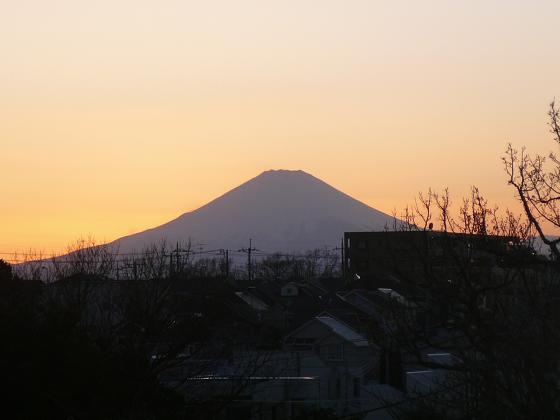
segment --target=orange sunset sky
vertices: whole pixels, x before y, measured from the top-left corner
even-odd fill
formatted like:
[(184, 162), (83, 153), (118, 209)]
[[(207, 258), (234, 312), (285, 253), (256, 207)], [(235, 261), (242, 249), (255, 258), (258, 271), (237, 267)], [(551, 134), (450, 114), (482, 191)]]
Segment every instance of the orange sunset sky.
[(411, 201), (418, 191), (448, 186), (457, 200), (468, 191), (469, 185), (478, 185), (491, 202), (504, 206), (516, 206), (512, 190), (507, 186), (500, 159), (508, 141), (543, 154), (554, 147), (546, 125), (548, 103), (560, 94), (560, 3), (556, 0), (517, 1), (513, 0), (307, 1), (63, 0), (10, 0), (3, 2), (0, 17), (0, 252), (24, 251), (31, 248), (58, 253), (80, 235), (94, 234), (99, 241), (109, 240), (161, 224), (208, 201), (267, 169), (302, 169), (375, 208), (389, 213)]

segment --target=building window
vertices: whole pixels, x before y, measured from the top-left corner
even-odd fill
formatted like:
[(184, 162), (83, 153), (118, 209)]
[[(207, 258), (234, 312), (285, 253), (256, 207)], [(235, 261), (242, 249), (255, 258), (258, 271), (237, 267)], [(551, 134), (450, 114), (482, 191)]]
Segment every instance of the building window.
[(353, 379), (353, 393), (354, 397), (360, 397), (360, 391), (361, 389), (360, 378), (358, 377)]
[(344, 345), (343, 343), (340, 343), (336, 344), (329, 344), (327, 347), (327, 359), (331, 361), (339, 361), (344, 360), (344, 355), (343, 351), (344, 349)]
[(314, 339), (312, 338), (303, 338), (298, 337), (294, 338), (291, 338), (286, 340), (286, 344), (290, 346), (294, 349), (303, 350), (310, 349), (313, 347)]
[(336, 381), (336, 397), (339, 398), (341, 397), (341, 382), (340, 378), (337, 378)]

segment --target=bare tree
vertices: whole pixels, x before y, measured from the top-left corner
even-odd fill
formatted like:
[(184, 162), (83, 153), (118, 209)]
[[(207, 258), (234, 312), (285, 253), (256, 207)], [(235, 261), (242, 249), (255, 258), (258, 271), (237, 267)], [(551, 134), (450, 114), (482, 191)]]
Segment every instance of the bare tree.
[(56, 279), (62, 279), (77, 275), (97, 277), (108, 277), (113, 274), (115, 267), (116, 254), (118, 253), (118, 247), (105, 244), (98, 244), (93, 236), (87, 236), (78, 239), (67, 247), (65, 255), (57, 257), (53, 257), (50, 262)]
[[(530, 240), (535, 222), (507, 211), (501, 212), (495, 207), (490, 207), (477, 188), (473, 188), (470, 195), (461, 202), (456, 211), (451, 208), (452, 201), (447, 190), (440, 194), (430, 191), (419, 196), (414, 205), (404, 209), (400, 229), (409, 234), (407, 248), (395, 248), (395, 252), (407, 252), (405, 258), (414, 269), (409, 271), (396, 263), (392, 268), (402, 281), (405, 298), (391, 296), (382, 306), (383, 326), (374, 331), (374, 339), (390, 352), (400, 352), (403, 361), (446, 372), (446, 379), (422, 396), (422, 403), (451, 418), (477, 419), (492, 418), (522, 419), (531, 418), (553, 419), (560, 417), (560, 399), (558, 361), (555, 349), (560, 348), (560, 320), (556, 308), (560, 294), (559, 273), (552, 264), (537, 257), (530, 246)], [(449, 354), (444, 363), (430, 358), (426, 354)], [(390, 240), (391, 233), (387, 232), (388, 246), (396, 244)]]
[(15, 275), (22, 279), (28, 280), (46, 282), (46, 283), (56, 280), (55, 271), (49, 258), (46, 257), (43, 252), (30, 249), (27, 253), (21, 254), (14, 254), (14, 260), (18, 262), (18, 264), (12, 268)]
[(264, 258), (256, 264), (256, 274), (262, 279), (283, 282), (290, 280), (304, 281), (321, 277), (326, 278), (340, 275), (340, 263), (339, 254), (328, 248), (320, 248), (300, 254), (287, 254), (275, 253)]
[[(550, 151), (548, 158), (538, 154), (532, 156), (523, 147), (520, 151), (509, 144), (506, 151), (506, 155), (502, 158), (508, 178), (509, 184), (513, 186), (529, 221), (536, 230), (541, 240), (550, 247), (551, 253), (556, 260), (560, 260), (560, 238), (552, 239), (545, 234), (545, 230), (560, 228), (560, 161), (556, 153)], [(560, 146), (560, 112), (554, 101), (550, 105), (548, 114), (550, 131), (556, 144)]]

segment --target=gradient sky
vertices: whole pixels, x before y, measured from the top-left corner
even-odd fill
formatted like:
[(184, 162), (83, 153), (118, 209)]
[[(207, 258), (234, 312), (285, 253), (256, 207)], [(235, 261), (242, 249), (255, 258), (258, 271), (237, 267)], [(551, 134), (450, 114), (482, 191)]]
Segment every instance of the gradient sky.
[(512, 190), (507, 187), (500, 158), (508, 142), (544, 153), (553, 147), (545, 122), (548, 103), (560, 94), (560, 49), (558, 26), (560, 2), (500, 0), (348, 1), (315, 0), (279, 1), (63, 0), (6, 0), (2, 4), (0, 22), (0, 252), (31, 249), (59, 252), (79, 236), (90, 233), (103, 242), (157, 225), (197, 207), (267, 169), (303, 169), (360, 200), (387, 213), (410, 202), (418, 191), (448, 186), (457, 200), (475, 183), (492, 202), (515, 207)]

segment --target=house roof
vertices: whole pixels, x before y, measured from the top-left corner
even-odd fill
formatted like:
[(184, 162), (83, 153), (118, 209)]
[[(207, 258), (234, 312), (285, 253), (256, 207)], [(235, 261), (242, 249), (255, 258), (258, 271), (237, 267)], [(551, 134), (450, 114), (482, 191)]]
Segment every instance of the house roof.
[(335, 318), (327, 314), (322, 314), (314, 318), (332, 330), (336, 334), (348, 341), (352, 342), (355, 346), (361, 347), (368, 346), (369, 344), (368, 340), (363, 336), (351, 328), (347, 325)]
[(387, 296), (391, 298), (396, 299), (399, 303), (403, 304), (407, 304), (407, 299), (402, 295), (394, 290), (390, 288), (377, 288), (378, 292), (382, 293)]
[(378, 314), (378, 311), (376, 305), (373, 301), (369, 295), (369, 291), (360, 289), (354, 289), (348, 292), (340, 292), (336, 294), (343, 300), (368, 315), (373, 316)]
[(236, 297), (237, 296), (246, 303), (253, 308), (258, 311), (265, 311), (269, 309), (269, 307), (267, 304), (257, 297), (249, 293), (241, 291), (237, 292), (235, 292)]

